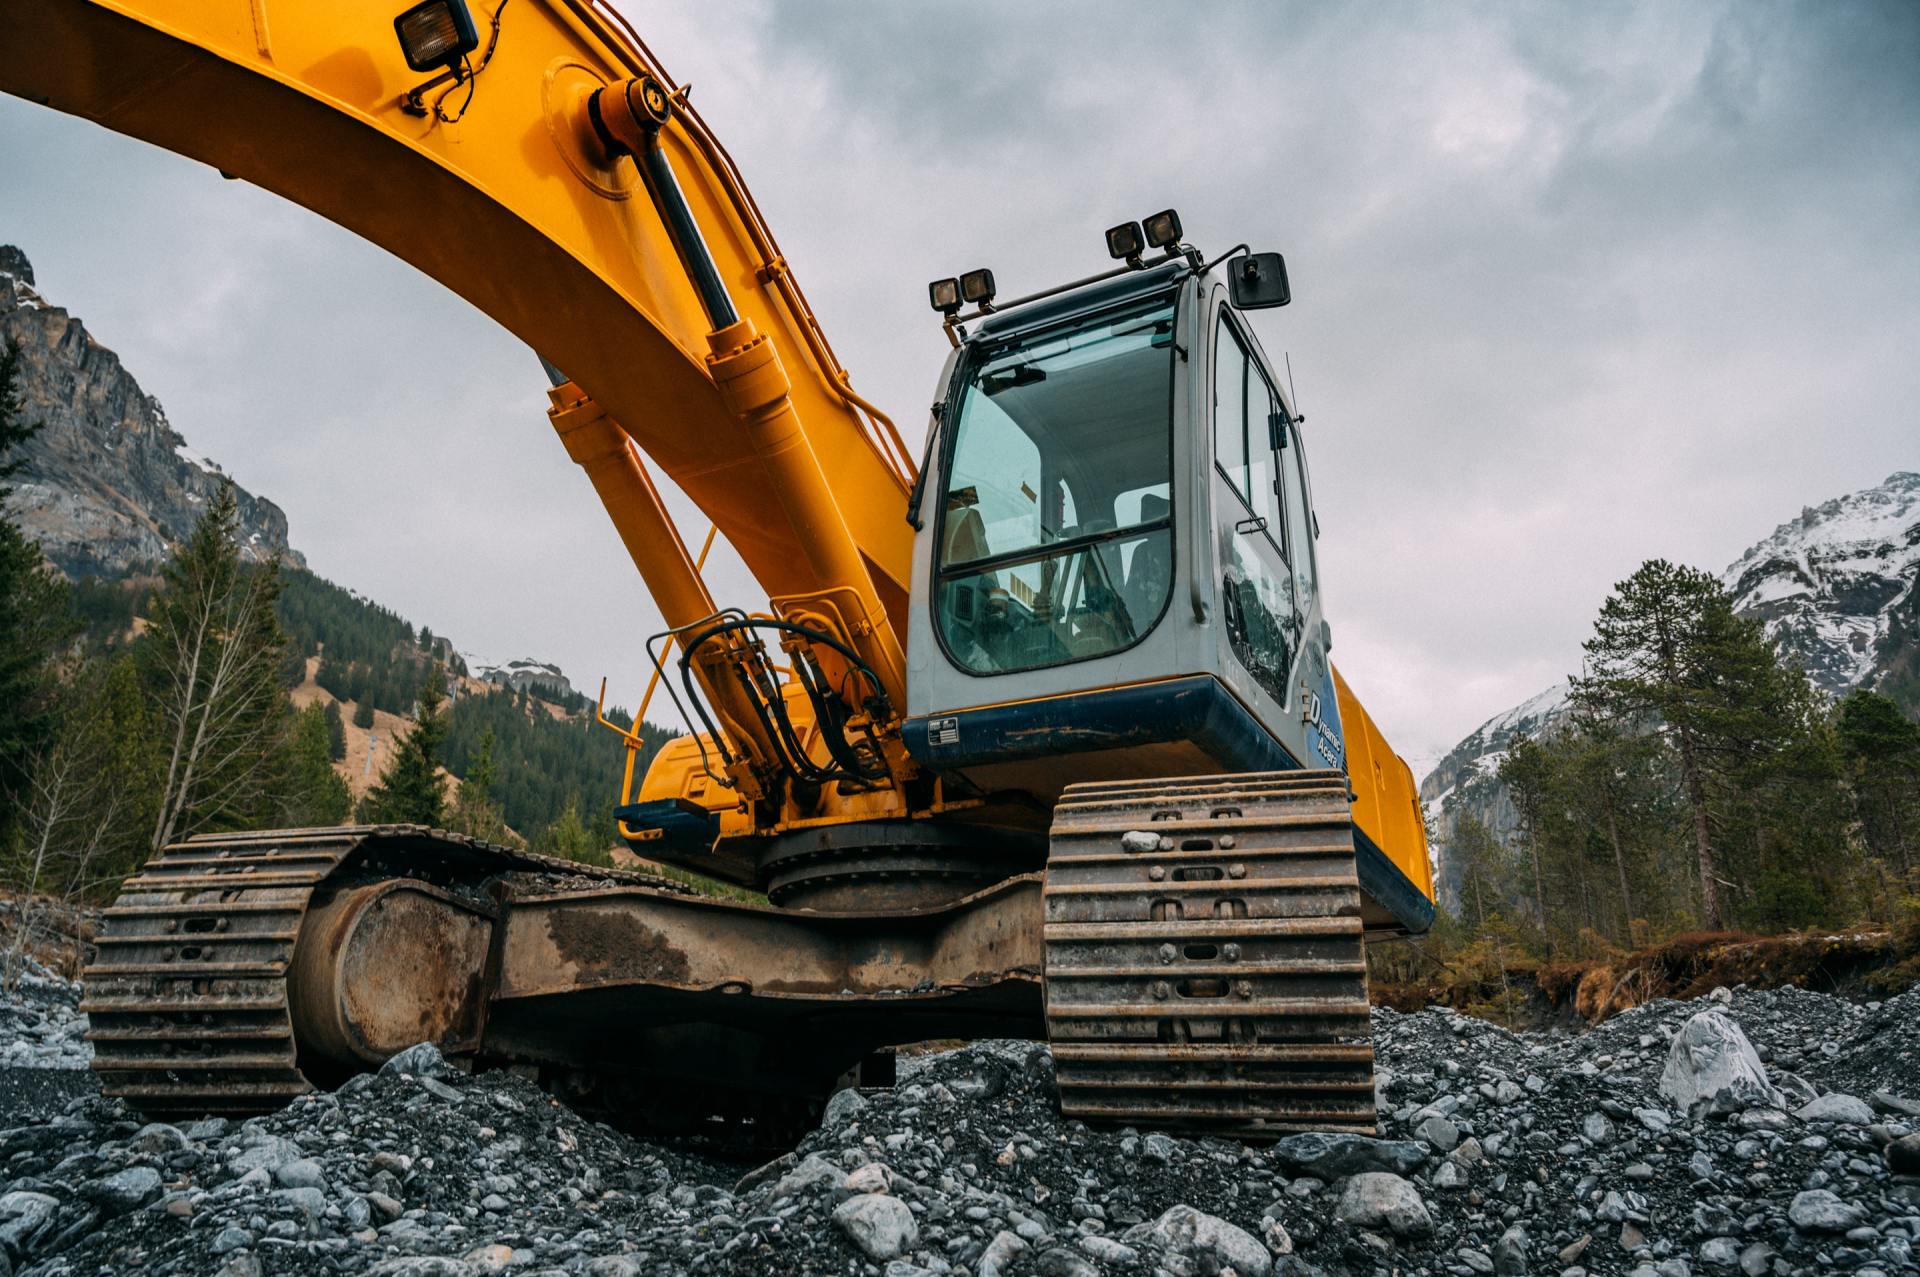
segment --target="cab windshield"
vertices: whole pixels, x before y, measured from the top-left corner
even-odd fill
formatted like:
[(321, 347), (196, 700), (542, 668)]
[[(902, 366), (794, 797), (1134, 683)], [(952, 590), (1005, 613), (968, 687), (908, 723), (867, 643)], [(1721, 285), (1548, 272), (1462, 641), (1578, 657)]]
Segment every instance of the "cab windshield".
[(1174, 298), (1171, 294), (988, 346), (973, 357), (958, 396), (941, 515), (936, 593), (937, 629), (950, 656), (965, 670), (985, 674), (1033, 668), (1110, 654), (1139, 642), (1162, 614), (1171, 589), (1173, 559), (1170, 504)]

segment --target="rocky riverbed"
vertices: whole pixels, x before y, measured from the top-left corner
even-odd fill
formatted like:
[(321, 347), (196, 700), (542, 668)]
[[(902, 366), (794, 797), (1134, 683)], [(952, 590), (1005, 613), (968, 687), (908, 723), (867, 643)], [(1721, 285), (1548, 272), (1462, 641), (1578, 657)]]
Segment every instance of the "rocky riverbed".
[(897, 1087), (837, 1095), (823, 1123), (790, 1154), (764, 1166), (735, 1165), (681, 1145), (637, 1140), (577, 1115), (513, 1074), (467, 1075), (420, 1046), (373, 1074), (245, 1123), (148, 1124), (91, 1086), (72, 985), (40, 972), (0, 1003), (0, 1274), (381, 1274), (458, 1277), (486, 1274), (829, 1273), (877, 1277), (1047, 1277), (1359, 1274), (1910, 1274), (1920, 1273), (1920, 991), (1866, 1007), (1803, 991), (1721, 991), (1692, 1003), (1650, 1003), (1580, 1037), (1516, 1034), (1452, 1012), (1376, 1013), (1384, 1138), (1297, 1135), (1266, 1147), (1125, 1131), (1091, 1131), (1057, 1116), (1049, 1053), (1033, 1043), (993, 1042), (903, 1061)]

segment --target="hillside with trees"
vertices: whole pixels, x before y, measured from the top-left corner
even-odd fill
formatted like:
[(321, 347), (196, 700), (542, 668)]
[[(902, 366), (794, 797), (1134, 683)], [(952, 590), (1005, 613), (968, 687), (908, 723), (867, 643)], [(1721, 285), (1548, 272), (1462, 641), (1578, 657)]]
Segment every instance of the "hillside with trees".
[[(575, 857), (603, 860), (614, 837), (611, 809), (625, 755), (618, 736), (595, 725), (577, 696), (565, 706), (464, 678), (465, 666), (446, 640), (299, 567), (248, 554), (239, 501), (231, 484), (218, 486), (184, 542), (156, 567), (136, 566), (116, 577), (62, 578), (8, 514), (5, 485), (36, 426), (25, 420), (17, 388), (19, 352), (0, 347), (0, 874), (16, 890), (100, 901), (158, 847), (194, 834), (363, 820), (426, 822)], [(347, 756), (384, 719), (387, 732), (378, 776), (357, 787)], [(670, 734), (643, 726), (648, 756)]]

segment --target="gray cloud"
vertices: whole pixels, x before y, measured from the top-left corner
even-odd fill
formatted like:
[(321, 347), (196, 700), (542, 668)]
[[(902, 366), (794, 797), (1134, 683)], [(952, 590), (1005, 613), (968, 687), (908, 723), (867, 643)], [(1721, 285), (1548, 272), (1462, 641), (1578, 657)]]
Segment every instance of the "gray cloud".
[[(1718, 568), (1800, 506), (1920, 464), (1912, 405), (1920, 388), (1920, 10), (1910, 5), (1380, 6), (1242, 4), (1179, 12), (1148, 5), (875, 5), (811, 3), (635, 8), (634, 19), (739, 160), (855, 380), (918, 437), (945, 346), (924, 307), (924, 280), (985, 263), (1014, 291), (1099, 268), (1102, 227), (1172, 203), (1203, 246), (1246, 240), (1287, 252), (1297, 301), (1258, 322), (1270, 351), (1291, 351), (1304, 404), (1339, 660), (1401, 747), (1428, 753), (1569, 669), (1606, 587), (1653, 553)], [(48, 289), (119, 350), (195, 445), (289, 507), (295, 537), (320, 569), (497, 658), (524, 652), (557, 659), (583, 681), (605, 671), (630, 702), (644, 678), (638, 644), (655, 620), (587, 488), (546, 433), (539, 375), (525, 349), (436, 285), (334, 227), (192, 164), (12, 100), (0, 104), (0, 235), (26, 247)], [(734, 602), (752, 593), (736, 566), (715, 573)]]

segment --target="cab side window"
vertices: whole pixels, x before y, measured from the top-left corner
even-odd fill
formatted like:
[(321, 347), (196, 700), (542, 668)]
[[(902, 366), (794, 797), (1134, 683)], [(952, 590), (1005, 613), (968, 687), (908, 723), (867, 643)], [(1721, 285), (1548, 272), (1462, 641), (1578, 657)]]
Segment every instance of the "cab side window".
[(1281, 460), (1287, 516), (1287, 532), (1300, 609), (1303, 615), (1310, 614), (1317, 594), (1317, 578), (1313, 544), (1313, 532), (1304, 473), (1304, 457), (1297, 429), (1290, 423), (1284, 427), (1283, 438), (1285, 445)]
[(1249, 358), (1230, 326), (1222, 319), (1216, 331), (1213, 380), (1216, 464), (1244, 501), (1250, 493), (1245, 410), (1246, 385), (1248, 380)]

